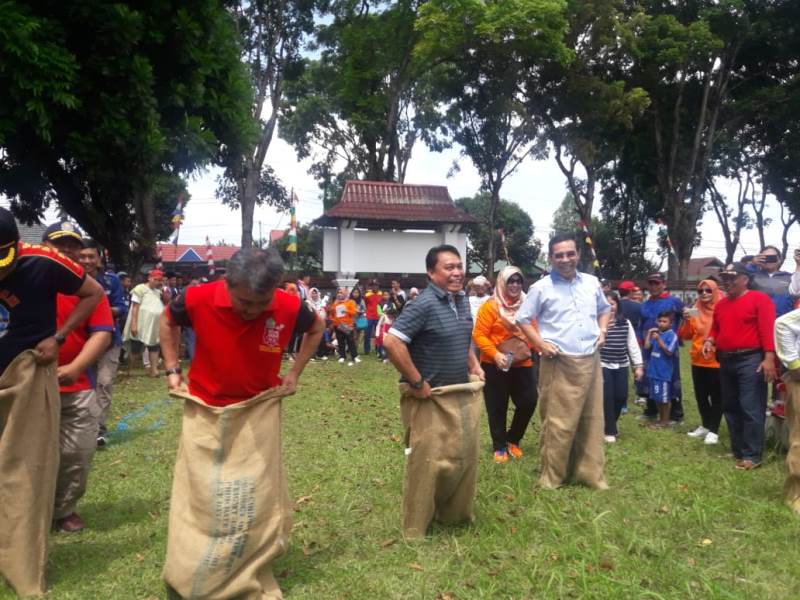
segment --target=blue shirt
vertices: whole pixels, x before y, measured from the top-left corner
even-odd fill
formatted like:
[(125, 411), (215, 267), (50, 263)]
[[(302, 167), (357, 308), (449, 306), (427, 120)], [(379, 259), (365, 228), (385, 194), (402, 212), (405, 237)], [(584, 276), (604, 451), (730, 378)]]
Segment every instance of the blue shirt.
[(572, 280), (568, 280), (553, 271), (549, 276), (542, 278), (530, 287), (525, 300), (516, 315), (516, 322), (528, 325), (532, 319), (536, 319), (538, 329), (542, 338), (558, 347), (560, 351), (567, 355), (582, 356), (593, 354), (600, 332), (597, 320), (598, 316), (610, 312), (610, 306), (605, 297), (598, 279), (594, 276), (578, 272)]
[(656, 320), (659, 314), (668, 310), (673, 313), (672, 329), (677, 332), (682, 318), (684, 304), (680, 298), (665, 293), (662, 297), (656, 298), (650, 298), (641, 304), (641, 318), (639, 326), (638, 335), (641, 340), (645, 339), (647, 331), (652, 328), (656, 327)]
[(676, 333), (671, 329), (660, 334), (662, 340), (670, 352), (670, 356), (666, 354), (656, 340), (650, 340), (651, 345), (650, 354), (647, 364), (646, 373), (648, 378), (663, 381), (672, 381), (673, 377), (673, 369), (674, 365), (673, 356), (676, 350), (678, 339)]
[(115, 328), (112, 337), (112, 341), (115, 346), (122, 346), (122, 330), (126, 321), (129, 308), (125, 301), (125, 296), (122, 285), (117, 275), (111, 272), (106, 272), (98, 273), (97, 280), (103, 288), (110, 305), (112, 309), (118, 309), (119, 313), (114, 316), (115, 324)]

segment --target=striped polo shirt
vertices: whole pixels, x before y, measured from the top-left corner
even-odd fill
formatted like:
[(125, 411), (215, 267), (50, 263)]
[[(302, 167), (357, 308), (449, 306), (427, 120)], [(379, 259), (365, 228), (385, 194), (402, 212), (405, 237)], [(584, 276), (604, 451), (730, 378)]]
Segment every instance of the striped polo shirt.
[(449, 293), (430, 283), (419, 296), (405, 305), (389, 332), (406, 343), (413, 363), (417, 369), (432, 387), (464, 383), (468, 381), (468, 356), (473, 323), (468, 300), (463, 291), (456, 294)]

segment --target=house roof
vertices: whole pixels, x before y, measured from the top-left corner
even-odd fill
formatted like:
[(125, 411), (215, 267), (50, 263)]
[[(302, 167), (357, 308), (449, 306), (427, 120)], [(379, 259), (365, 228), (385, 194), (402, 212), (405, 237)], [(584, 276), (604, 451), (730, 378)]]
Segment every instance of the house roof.
[(699, 257), (695, 258), (691, 258), (687, 270), (687, 279), (700, 279), (704, 277), (717, 274), (719, 269), (724, 266), (722, 261), (715, 257)]
[(476, 219), (454, 204), (446, 186), (403, 184), (390, 182), (360, 181), (346, 181), (340, 201), (314, 222), (319, 225), (333, 226), (344, 220), (356, 220), (365, 224), (396, 225), (406, 228), (410, 226), (426, 228), (444, 223), (475, 223)]
[[(171, 263), (182, 262), (206, 262), (206, 246), (202, 244), (195, 245), (159, 243), (158, 247), (161, 251), (162, 257), (162, 261)], [(237, 246), (212, 246), (213, 256), (214, 261), (229, 260), (241, 248)]]
[(15, 219), (17, 223), (18, 230), (20, 235), (20, 241), (31, 244), (41, 244), (43, 239), (44, 233), (46, 229), (44, 225), (37, 223), (30, 225), (26, 225)]
[(288, 229), (284, 230), (272, 229), (269, 235), (269, 240), (270, 244), (281, 239), (288, 233)]

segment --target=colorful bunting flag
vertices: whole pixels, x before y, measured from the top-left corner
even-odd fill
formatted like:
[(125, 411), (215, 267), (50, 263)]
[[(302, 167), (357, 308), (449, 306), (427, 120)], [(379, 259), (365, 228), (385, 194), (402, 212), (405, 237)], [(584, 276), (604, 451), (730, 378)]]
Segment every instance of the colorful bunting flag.
[(206, 236), (206, 258), (208, 269), (209, 276), (214, 276), (215, 272), (215, 268), (213, 256), (213, 251), (210, 240), (208, 236)]
[(288, 243), (286, 252), (297, 253), (297, 233), (296, 210), (296, 206), (299, 201), (293, 189), (291, 190), (291, 196), (290, 218), (291, 218)]

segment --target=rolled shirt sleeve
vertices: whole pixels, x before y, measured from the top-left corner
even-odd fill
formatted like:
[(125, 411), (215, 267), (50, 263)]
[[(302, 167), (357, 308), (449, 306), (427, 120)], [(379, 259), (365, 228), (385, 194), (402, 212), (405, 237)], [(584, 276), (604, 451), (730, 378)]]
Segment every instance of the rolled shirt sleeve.
[(800, 368), (800, 309), (796, 309), (778, 318), (775, 322), (775, 350), (779, 359), (788, 369), (792, 370)]
[(516, 316), (516, 322), (522, 324), (530, 324), (531, 321), (538, 318), (541, 307), (541, 303), (542, 295), (541, 290), (534, 285), (532, 285), (528, 291), (526, 297), (521, 306), (518, 310)]

